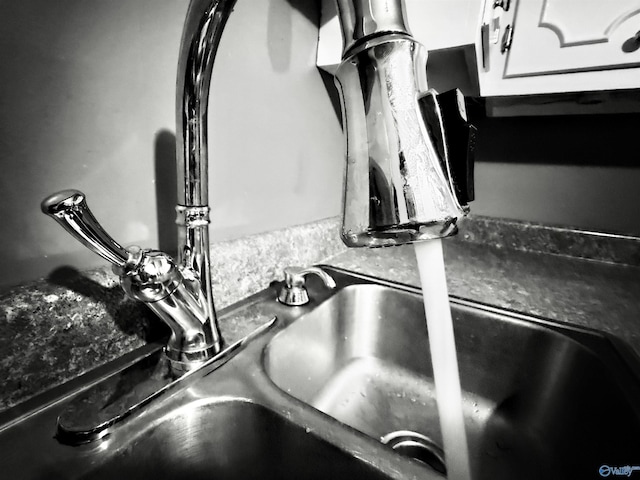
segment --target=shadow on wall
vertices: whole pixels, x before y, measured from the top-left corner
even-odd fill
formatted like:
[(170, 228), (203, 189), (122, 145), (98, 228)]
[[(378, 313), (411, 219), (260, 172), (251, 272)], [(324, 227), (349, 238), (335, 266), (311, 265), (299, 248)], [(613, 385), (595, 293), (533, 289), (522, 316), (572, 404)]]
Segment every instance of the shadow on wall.
[(551, 165), (598, 166), (615, 167), (640, 167), (637, 143), (638, 127), (640, 123), (640, 114), (608, 114), (606, 115), (569, 115), (529, 117), (497, 117), (480, 119), (478, 126), (480, 130), (477, 145), (478, 160), (489, 162), (506, 162)]
[[(313, 25), (318, 26), (320, 21), (321, 8), (322, 0), (286, 0), (289, 5), (294, 9), (298, 11), (308, 19)], [(277, 2), (272, 0), (271, 2), (270, 8), (274, 7)]]
[(158, 249), (175, 257), (177, 250), (177, 227), (175, 223), (176, 215), (175, 207), (177, 202), (177, 180), (176, 138), (173, 132), (166, 130), (161, 130), (156, 134), (155, 143), (155, 175), (158, 240)]

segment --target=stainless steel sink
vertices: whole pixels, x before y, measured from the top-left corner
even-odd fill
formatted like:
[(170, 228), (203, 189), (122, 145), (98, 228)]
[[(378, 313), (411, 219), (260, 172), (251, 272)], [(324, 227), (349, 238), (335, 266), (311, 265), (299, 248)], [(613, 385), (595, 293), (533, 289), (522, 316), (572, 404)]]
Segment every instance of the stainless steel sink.
[[(23, 479), (98, 479), (126, 478), (147, 479), (203, 478), (238, 479), (372, 479), (377, 480), (439, 478), (422, 466), (406, 460), (374, 440), (355, 431), (281, 391), (267, 376), (262, 363), (263, 350), (274, 334), (287, 328), (303, 313), (332, 293), (316, 284), (311, 291), (313, 300), (309, 307), (287, 307), (276, 301), (278, 284), (220, 313), (220, 323), (234, 334), (242, 324), (261, 325), (263, 319), (277, 318), (276, 323), (244, 344), (229, 361), (206, 366), (182, 378), (143, 407), (114, 425), (104, 437), (83, 444), (69, 445), (56, 429), (56, 419), (91, 385), (110, 385), (127, 369), (156, 357), (160, 346), (150, 345), (23, 405), (0, 415), (0, 478)], [(79, 423), (91, 423), (89, 419), (79, 419)]]
[[(637, 375), (623, 359), (610, 339), (598, 333), (566, 326), (453, 298), (452, 309), (463, 393), (463, 405), (474, 479), (507, 479), (593, 478), (601, 465), (626, 465), (640, 461), (637, 448), (640, 435), (640, 386)], [(289, 394), (347, 425), (373, 438), (380, 439), (393, 432), (406, 431), (428, 438), (423, 450), (433, 450), (442, 444), (436, 404), (427, 333), (421, 297), (418, 290), (337, 277), (343, 288), (271, 339), (264, 357), (264, 365), (273, 382)], [(407, 452), (417, 456), (415, 448)]]
[(303, 427), (260, 405), (240, 400), (181, 405), (157, 425), (149, 424), (104, 464), (89, 472), (84, 478), (92, 479), (134, 478), (201, 479), (218, 478), (228, 480), (239, 480), (273, 478), (278, 479), (340, 479), (363, 478), (381, 479), (386, 477), (367, 465), (317, 437)]
[[(113, 426), (104, 438), (72, 447), (56, 437), (56, 419), (90, 384), (105, 385), (127, 368), (154, 357), (159, 347), (152, 344), (0, 416), (0, 476), (13, 479), (175, 478), (274, 479), (441, 479), (441, 441), (421, 299), (418, 290), (324, 266), (337, 282), (337, 289), (329, 290), (315, 277), (307, 281), (312, 302), (302, 307), (287, 307), (277, 302), (278, 284), (222, 312), (219, 321), (231, 331), (244, 324), (260, 325), (255, 319), (277, 317), (275, 325), (252, 338), (228, 361), (202, 368), (181, 379), (141, 409)], [(640, 437), (640, 389), (636, 367), (603, 335), (454, 299), (452, 304), (461, 369), (465, 414), (473, 459), (474, 479), (593, 478), (602, 464), (617, 466), (639, 462), (635, 440)], [(387, 435), (388, 446), (379, 440)]]

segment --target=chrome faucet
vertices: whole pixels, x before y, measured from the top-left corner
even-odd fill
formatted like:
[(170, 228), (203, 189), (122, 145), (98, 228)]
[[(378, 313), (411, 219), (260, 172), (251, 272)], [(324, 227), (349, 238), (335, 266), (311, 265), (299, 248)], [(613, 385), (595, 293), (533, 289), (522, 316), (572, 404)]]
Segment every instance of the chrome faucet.
[(210, 295), (204, 291), (210, 276), (200, 276), (197, 271), (196, 255), (184, 255), (187, 260), (178, 265), (165, 253), (149, 249), (143, 250), (138, 247), (123, 248), (104, 231), (87, 206), (84, 194), (76, 190), (66, 190), (53, 194), (42, 201), (41, 208), (44, 213), (51, 216), (83, 244), (112, 264), (114, 272), (119, 275), (122, 288), (132, 298), (146, 303), (171, 329), (171, 335), (165, 348), (165, 353), (173, 371), (177, 374), (188, 371), (210, 359), (221, 350), (221, 340)]
[[(342, 99), (347, 158), (342, 237), (348, 246), (384, 246), (455, 234), (457, 220), (467, 212), (456, 190), (456, 180), (448, 152), (451, 143), (444, 133), (445, 124), (465, 123), (458, 118), (448, 120), (434, 92), (426, 89), (426, 56), (422, 47), (411, 36), (406, 25), (404, 7), (402, 0), (336, 0), (344, 37), (344, 58), (335, 79)], [(212, 296), (209, 251), (209, 237), (207, 112), (212, 69), (222, 33), (236, 0), (192, 0), (188, 8), (179, 55), (176, 104), (178, 183), (177, 223), (179, 227), (178, 261), (157, 250), (122, 247), (103, 230), (87, 207), (84, 194), (74, 189), (53, 194), (42, 202), (42, 209), (90, 249), (112, 263), (124, 289), (131, 297), (143, 301), (171, 328), (172, 334), (165, 350), (173, 368), (178, 372), (191, 370), (221, 352), (222, 342)]]
[[(387, 246), (452, 235), (457, 232), (457, 222), (468, 213), (468, 202), (473, 200), (473, 150), (476, 130), (468, 123), (463, 98), (458, 90), (439, 95), (428, 88), (426, 78), (426, 50), (411, 35), (407, 26), (404, 0), (336, 0), (343, 37), (343, 58), (335, 78), (341, 99), (347, 163), (344, 187), (342, 238), (347, 246)], [(203, 258), (201, 263), (190, 268), (208, 276), (206, 229), (201, 231), (189, 229), (190, 221), (208, 223), (207, 172), (207, 111), (211, 74), (222, 31), (237, 0), (191, 0), (184, 27), (178, 66), (177, 116), (179, 176), (184, 181), (179, 186), (179, 196), (185, 202), (178, 206), (178, 223), (183, 225), (181, 248), (184, 262), (193, 253), (195, 258)]]

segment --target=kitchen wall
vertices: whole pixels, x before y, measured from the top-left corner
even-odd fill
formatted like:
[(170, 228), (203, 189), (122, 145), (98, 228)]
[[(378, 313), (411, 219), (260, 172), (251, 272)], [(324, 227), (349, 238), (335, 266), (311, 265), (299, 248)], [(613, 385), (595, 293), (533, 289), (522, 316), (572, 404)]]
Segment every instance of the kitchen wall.
[(640, 216), (637, 212), (640, 204), (640, 164), (637, 143), (640, 114), (608, 114), (604, 115), (553, 116), (488, 119), (479, 123), (480, 134), (477, 147), (476, 182), (477, 201), (472, 204), (472, 211), (477, 214), (516, 219), (540, 223), (571, 226), (593, 231), (640, 236)]
[[(0, 192), (0, 287), (43, 276), (62, 265), (84, 268), (105, 263), (70, 238), (58, 225), (40, 213), (39, 203), (48, 193), (74, 187), (85, 192), (92, 210), (108, 232), (120, 243), (171, 249), (174, 243), (174, 113), (177, 54), (188, 0), (25, 0), (0, 2)], [(337, 216), (339, 212), (343, 163), (340, 125), (315, 65), (319, 5), (313, 0), (239, 1), (222, 40), (214, 74), (210, 115), (212, 236), (216, 241)]]
[[(0, 2), (0, 194), (0, 288), (40, 277), (63, 265), (85, 268), (105, 263), (76, 242), (40, 212), (39, 203), (49, 192), (76, 187), (87, 194), (91, 207), (108, 232), (121, 243), (171, 249), (174, 245), (174, 106), (177, 53), (188, 0), (27, 0)], [(339, 215), (343, 161), (343, 143), (338, 116), (328, 94), (334, 87), (315, 67), (319, 2), (315, 0), (240, 0), (225, 33), (216, 62), (210, 118), (212, 234), (214, 240), (228, 239)], [(640, 201), (640, 169), (635, 166), (637, 116), (606, 115), (586, 118), (568, 117), (497, 120), (482, 124), (476, 166), (476, 200), (471, 209), (477, 214), (580, 227), (592, 230), (640, 235), (640, 216), (635, 212)]]

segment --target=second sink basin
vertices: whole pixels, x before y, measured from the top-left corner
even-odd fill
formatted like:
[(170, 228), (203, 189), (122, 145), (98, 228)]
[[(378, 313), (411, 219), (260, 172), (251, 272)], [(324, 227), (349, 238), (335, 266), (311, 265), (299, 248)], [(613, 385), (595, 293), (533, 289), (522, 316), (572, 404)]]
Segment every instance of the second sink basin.
[(270, 478), (282, 480), (307, 479), (345, 479), (362, 478), (381, 479), (386, 478), (366, 464), (347, 454), (266, 407), (241, 400), (230, 400), (210, 403), (188, 403), (173, 411), (169, 416), (141, 431), (137, 430), (121, 451), (114, 453), (106, 463), (92, 470), (83, 478), (92, 479), (132, 478), (139, 479), (174, 479), (178, 478), (201, 479), (218, 478), (228, 480), (245, 480)]
[[(476, 479), (592, 478), (602, 465), (626, 465), (638, 460), (637, 450), (629, 438), (640, 438), (640, 383), (607, 337), (594, 332), (570, 327), (453, 298), (452, 307), (463, 396), (463, 406), (473, 474)], [(420, 437), (428, 437), (423, 443), (426, 459), (414, 448), (408, 450), (411, 455), (439, 469), (437, 457), (442, 446), (422, 299), (417, 289), (381, 285), (358, 279), (354, 284), (353, 280), (274, 337), (265, 351), (264, 363), (267, 374), (280, 389), (366, 435), (378, 439), (401, 432), (420, 443)]]

